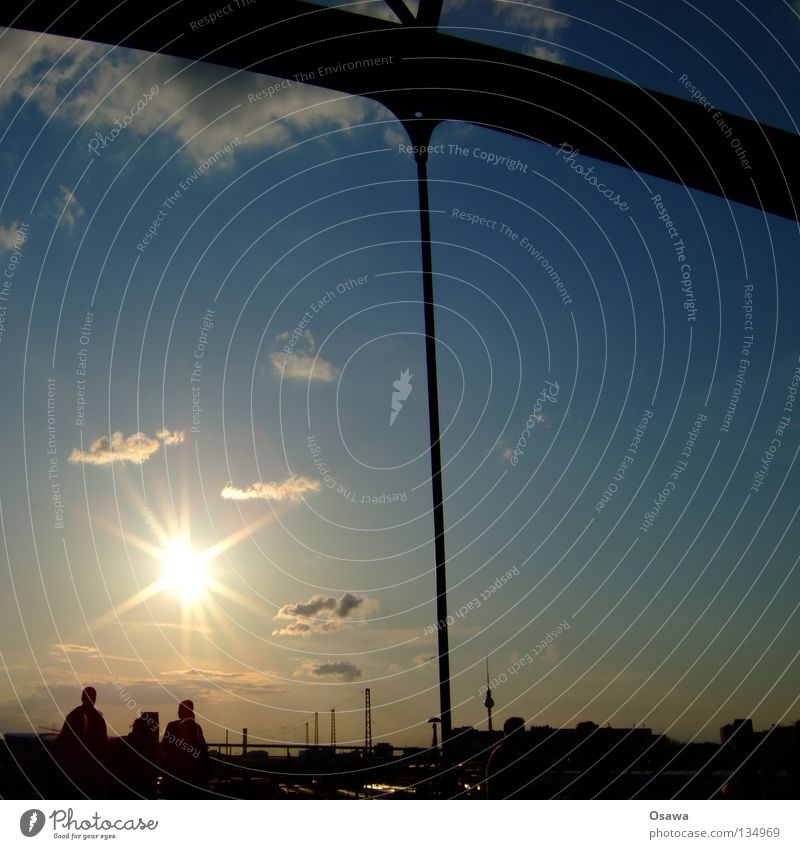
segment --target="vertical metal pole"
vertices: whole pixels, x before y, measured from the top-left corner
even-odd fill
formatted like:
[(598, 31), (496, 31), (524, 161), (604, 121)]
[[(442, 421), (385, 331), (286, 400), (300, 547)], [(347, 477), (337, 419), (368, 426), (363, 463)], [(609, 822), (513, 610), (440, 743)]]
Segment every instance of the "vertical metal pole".
[(443, 753), (452, 734), (448, 629), (447, 625), (446, 568), (440, 435), (436, 357), (436, 347), (429, 203), (427, 175), (427, 152), (416, 154), (420, 214), (424, 307), (426, 342), (426, 366), (428, 399), (434, 534), (436, 595), (441, 731)]
[(365, 693), (365, 756), (370, 757), (372, 753), (372, 734), (371, 711), (371, 693), (370, 688), (366, 688)]

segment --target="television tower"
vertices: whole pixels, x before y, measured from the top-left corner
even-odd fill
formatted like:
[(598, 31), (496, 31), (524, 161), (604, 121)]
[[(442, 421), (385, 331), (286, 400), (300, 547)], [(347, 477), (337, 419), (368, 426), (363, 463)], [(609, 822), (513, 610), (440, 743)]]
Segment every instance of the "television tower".
[(492, 719), (492, 710), (495, 704), (491, 694), (489, 674), (488, 657), (486, 659), (486, 678), (487, 682), (486, 695), (484, 701), (484, 706), (486, 707), (488, 716), (488, 730), (491, 735), (493, 730)]

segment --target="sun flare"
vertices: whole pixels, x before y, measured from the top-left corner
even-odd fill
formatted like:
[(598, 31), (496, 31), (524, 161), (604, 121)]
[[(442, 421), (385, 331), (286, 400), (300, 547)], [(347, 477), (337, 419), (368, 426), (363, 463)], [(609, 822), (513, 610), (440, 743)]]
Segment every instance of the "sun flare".
[(162, 558), (165, 568), (165, 572), (163, 578), (164, 584), (178, 594), (184, 602), (189, 603), (199, 600), (205, 593), (209, 585), (208, 558), (194, 551), (187, 540), (175, 540), (164, 550)]

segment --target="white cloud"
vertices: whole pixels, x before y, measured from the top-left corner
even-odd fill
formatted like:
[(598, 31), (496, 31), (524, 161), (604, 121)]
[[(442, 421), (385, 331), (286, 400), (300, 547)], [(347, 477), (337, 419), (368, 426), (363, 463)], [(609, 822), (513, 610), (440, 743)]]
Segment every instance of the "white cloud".
[(171, 431), (165, 428), (156, 432), (156, 437), (164, 442), (165, 445), (170, 446), (181, 444), (185, 441), (185, 431)]
[(185, 433), (181, 431), (174, 432), (164, 429), (157, 432), (156, 438), (150, 437), (146, 433), (138, 432), (126, 437), (118, 431), (109, 436), (102, 436), (91, 443), (87, 452), (75, 447), (68, 458), (70, 462), (97, 465), (105, 465), (115, 462), (131, 462), (139, 464), (143, 463), (159, 450), (161, 444), (159, 440), (163, 439), (165, 445), (177, 445), (184, 441)]
[(537, 58), (561, 64), (565, 64), (565, 59), (560, 51), (545, 45), (539, 44), (526, 46), (524, 52)]
[(131, 462), (140, 464), (149, 459), (151, 455), (159, 450), (160, 442), (156, 439), (149, 437), (145, 433), (139, 432), (126, 437), (119, 431), (109, 436), (103, 436), (92, 442), (88, 451), (82, 451), (75, 447), (69, 457), (69, 461), (75, 463), (81, 462), (96, 465), (105, 465), (114, 462)]
[(7, 251), (18, 249), (23, 245), (27, 238), (26, 234), (19, 230), (20, 226), (19, 222), (15, 221), (8, 227), (0, 226), (0, 250)]
[(59, 652), (57, 653), (76, 654), (99, 655), (99, 650), (95, 647), (87, 646), (79, 644), (71, 644), (57, 643), (52, 647)]
[[(535, 57), (563, 64), (565, 59), (556, 46), (536, 43), (536, 36), (557, 41), (563, 31), (570, 27), (571, 21), (567, 15), (561, 14), (553, 8), (553, 0), (537, 0), (537, 2), (521, 2), (521, 0), (496, 0), (492, 4), (492, 13), (505, 27), (524, 36), (531, 36), (531, 40), (527, 40), (522, 52)], [(444, 13), (469, 6), (481, 20), (486, 21), (485, 12), (489, 5), (482, 0), (445, 0)]]
[(337, 379), (340, 373), (338, 368), (315, 353), (316, 346), (314, 337), (310, 330), (304, 329), (302, 336), (287, 331), (276, 336), (276, 343), (289, 343), (284, 345), (284, 349), (288, 347), (290, 351), (282, 350), (273, 352), (268, 356), (276, 374), (288, 379), (307, 380), (315, 380), (323, 382), (331, 382)]
[(264, 482), (258, 480), (245, 489), (236, 487), (231, 484), (226, 485), (221, 492), (222, 497), (229, 500), (261, 500), (298, 502), (302, 500), (304, 493), (319, 491), (321, 482), (301, 476), (296, 477), (292, 476), (282, 481)]
[[(242, 147), (285, 148), (302, 134), (352, 126), (368, 120), (391, 117), (385, 109), (368, 100), (297, 83), (293, 80), (270, 97), (260, 92), (279, 81), (270, 77), (227, 69), (204, 63), (194, 64), (174, 57), (120, 49), (108, 51), (108, 47), (54, 36), (39, 36), (21, 31), (0, 29), (0, 106), (15, 96), (29, 98), (47, 115), (107, 136), (115, 126), (114, 120), (123, 122), (146, 92), (157, 86), (157, 93), (128, 123), (104, 155), (130, 151), (130, 141), (138, 142), (162, 125), (161, 133), (179, 144), (199, 163), (239, 136)], [(231, 167), (234, 156), (221, 158), (217, 168)], [(61, 102), (75, 85), (75, 91)]]
[[(303, 330), (302, 337), (297, 337), (303, 339), (305, 349), (312, 354), (316, 347), (315, 338), (311, 330), (307, 328)], [(276, 340), (278, 343), (287, 342), (293, 337), (293, 333), (286, 331), (276, 336)]]
[(505, 25), (517, 32), (534, 37), (526, 42), (522, 52), (537, 58), (565, 65), (565, 59), (556, 46), (539, 43), (535, 40), (536, 35), (551, 39), (558, 39), (562, 30), (570, 26), (570, 18), (552, 9), (552, 0), (540, 0), (535, 4), (500, 1), (495, 6), (495, 15), (501, 18)]
[(401, 123), (397, 121), (385, 125), (383, 132), (384, 141), (391, 147), (396, 147), (401, 144), (408, 144), (409, 138)]
[(356, 622), (364, 623), (364, 618), (379, 607), (378, 601), (359, 594), (346, 592), (339, 597), (318, 594), (307, 600), (283, 605), (276, 614), (275, 619), (288, 621), (290, 623), (272, 632), (273, 636), (296, 636), (307, 637), (313, 634), (321, 634), (349, 628)]
[(520, 2), (508, 2), (501, 0), (494, 6), (495, 14), (503, 18), (506, 23), (521, 32), (531, 35), (544, 35), (551, 38), (557, 35), (560, 31), (569, 27), (570, 23), (570, 18), (552, 9), (552, 0), (540, 0), (536, 4)]
[(361, 669), (357, 665), (345, 660), (322, 662), (316, 662), (308, 660), (303, 662), (294, 672), (295, 677), (303, 676), (320, 679), (329, 678), (341, 682), (347, 683), (355, 681), (361, 678), (363, 674)]
[(61, 184), (59, 187), (59, 195), (54, 202), (54, 216), (60, 219), (69, 229), (73, 228), (79, 218), (85, 214), (85, 210), (79, 202), (74, 192)]
[(318, 356), (299, 353), (288, 353), (280, 351), (269, 354), (269, 358), (276, 373), (290, 379), (307, 380), (315, 380), (323, 382), (331, 382), (337, 379), (341, 370), (329, 362)]

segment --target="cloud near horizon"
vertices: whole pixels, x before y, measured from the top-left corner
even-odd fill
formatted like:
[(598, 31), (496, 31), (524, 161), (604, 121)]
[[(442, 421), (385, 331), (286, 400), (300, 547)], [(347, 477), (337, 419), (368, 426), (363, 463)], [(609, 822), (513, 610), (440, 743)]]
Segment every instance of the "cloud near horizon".
[(294, 503), (302, 501), (305, 493), (319, 491), (321, 487), (320, 481), (301, 476), (296, 477), (292, 476), (282, 481), (274, 481), (270, 482), (256, 481), (246, 488), (235, 487), (232, 483), (225, 486), (221, 492), (221, 497), (228, 500), (251, 500), (288, 501)]
[(289, 625), (273, 630), (272, 636), (297, 636), (304, 637), (352, 628), (356, 624), (366, 624), (364, 617), (378, 609), (379, 602), (366, 596), (345, 591), (340, 597), (321, 594), (315, 595), (306, 601), (284, 604), (276, 614), (275, 619), (288, 621)]
[(319, 679), (330, 678), (342, 683), (349, 683), (364, 677), (361, 668), (347, 660), (320, 662), (306, 660), (301, 663), (294, 673), (294, 677), (307, 677)]
[(210, 702), (233, 700), (238, 700), (244, 696), (253, 697), (287, 692), (286, 687), (274, 673), (265, 671), (224, 671), (217, 669), (187, 668), (162, 673), (160, 677), (174, 693), (174, 697), (179, 701), (187, 696), (181, 694), (188, 692), (194, 694), (195, 705), (199, 710), (197, 699), (203, 699)]

